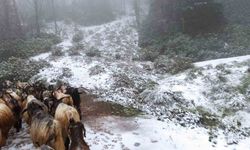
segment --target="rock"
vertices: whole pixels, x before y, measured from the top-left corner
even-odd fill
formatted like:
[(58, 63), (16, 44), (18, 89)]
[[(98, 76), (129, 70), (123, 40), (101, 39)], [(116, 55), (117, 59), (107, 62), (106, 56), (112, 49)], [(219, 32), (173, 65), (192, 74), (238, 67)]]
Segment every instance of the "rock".
[(139, 147), (141, 144), (136, 142), (134, 145), (135, 147)]

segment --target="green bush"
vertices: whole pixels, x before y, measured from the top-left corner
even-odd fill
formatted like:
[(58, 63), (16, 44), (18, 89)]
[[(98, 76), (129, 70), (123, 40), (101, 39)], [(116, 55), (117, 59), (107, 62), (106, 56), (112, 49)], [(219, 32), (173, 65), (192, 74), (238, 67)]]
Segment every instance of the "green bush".
[(224, 49), (224, 46), (225, 42), (220, 38), (222, 37), (218, 37), (218, 34), (210, 34), (210, 35), (203, 37), (205, 36), (198, 36), (192, 39), (193, 43), (193, 44), (196, 48), (196, 50), (194, 54), (193, 52), (192, 59), (195, 61), (209, 60), (212, 59), (220, 58), (226, 55), (226, 53)]
[(56, 46), (52, 48), (52, 56), (63, 56), (64, 54), (61, 47)]
[(40, 38), (36, 38), (23, 40), (2, 41), (0, 41), (0, 62), (8, 60), (8, 58), (13, 57), (26, 58), (42, 53), (50, 51), (52, 46), (60, 42), (59, 38), (53, 35), (47, 34), (42, 34)]
[(250, 26), (236, 25), (232, 25), (230, 26), (226, 29), (226, 32), (228, 36), (228, 43), (232, 43), (230, 44), (234, 46), (235, 47), (239, 47), (237, 48), (241, 47), (250, 48), (250, 44), (249, 46), (250, 40)]
[(153, 60), (159, 55), (166, 55), (170, 57), (177, 55), (177, 56), (190, 58), (193, 61), (200, 61), (220, 58), (231, 57), (243, 55), (248, 55), (250, 52), (250, 26), (236, 25), (230, 25), (224, 30), (226, 31), (222, 33), (212, 34), (194, 36), (190, 36), (180, 33), (170, 34), (165, 37), (160, 37), (152, 42), (151, 44), (147, 46), (142, 48), (139, 52), (143, 60)]
[(245, 94), (247, 94), (248, 89), (249, 91), (250, 83), (250, 75), (246, 75), (248, 76), (244, 77), (242, 81), (240, 86), (238, 86), (238, 91), (239, 89), (240, 93)]
[(198, 49), (191, 37), (188, 36), (183, 34), (178, 34), (174, 35), (170, 35), (167, 37), (162, 37), (154, 41), (154, 44), (151, 45), (145, 48), (143, 48), (139, 51), (142, 60), (149, 60), (153, 61), (155, 59), (160, 55), (166, 55), (170, 57), (175, 56), (194, 58), (197, 54)]
[(91, 48), (90, 49), (86, 51), (86, 55), (90, 57), (100, 57), (101, 56), (101, 52), (97, 49), (93, 47)]
[(140, 60), (149, 61), (154, 61), (159, 55), (159, 54), (158, 50), (151, 48), (143, 48), (139, 50), (140, 55), (139, 58)]
[(196, 110), (199, 114), (200, 115), (199, 122), (200, 123), (204, 126), (207, 127), (218, 127), (220, 124), (220, 122), (217, 116), (213, 114), (209, 111), (205, 109), (205, 108), (201, 106), (197, 106), (196, 109)]
[(83, 33), (80, 29), (79, 32), (78, 30), (74, 36), (73, 35), (72, 41), (76, 43), (78, 43), (82, 41), (84, 37)]
[(155, 61), (154, 65), (157, 70), (157, 73), (162, 73), (162, 74), (166, 73), (175, 74), (179, 73), (193, 67), (192, 61), (188, 58), (182, 57), (177, 56), (170, 58), (169, 57), (165, 55), (160, 55)]
[(70, 56), (80, 55), (80, 51), (84, 50), (84, 48), (85, 48), (83, 44), (77, 43), (73, 45), (69, 50), (70, 51), (68, 51)]
[(97, 65), (95, 66), (90, 68), (89, 71), (90, 72), (89, 75), (91, 76), (100, 74), (104, 72), (105, 72), (105, 68), (101, 66)]
[(40, 40), (41, 39), (45, 39), (50, 40), (53, 44), (57, 44), (61, 42), (62, 41), (60, 37), (54, 34), (42, 33), (39, 35)]
[(5, 61), (1, 62), (0, 65), (0, 81), (6, 80), (17, 81), (15, 80), (27, 81), (33, 76), (39, 73), (39, 70), (49, 65), (44, 61), (39, 61), (39, 62), (22, 59), (13, 57), (12, 57)]
[(183, 34), (179, 34), (171, 38), (166, 42), (164, 54), (172, 54), (177, 55), (183, 57), (188, 57), (192, 58), (193, 56), (197, 51), (197, 49), (192, 40), (189, 36)]

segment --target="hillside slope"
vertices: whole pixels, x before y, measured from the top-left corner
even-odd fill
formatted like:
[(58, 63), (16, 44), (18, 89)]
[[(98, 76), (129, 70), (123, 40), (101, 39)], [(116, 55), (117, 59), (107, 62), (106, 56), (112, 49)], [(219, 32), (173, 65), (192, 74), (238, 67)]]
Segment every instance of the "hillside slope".
[[(247, 85), (243, 86), (246, 79), (250, 76), (247, 70), (250, 63), (250, 55), (238, 57), (207, 61), (194, 63), (195, 67), (177, 75), (163, 74), (156, 74), (153, 62), (147, 62), (133, 61), (133, 57), (137, 57), (138, 43), (138, 35), (135, 28), (134, 18), (123, 18), (123, 19), (99, 26), (89, 27), (78, 27), (84, 37), (80, 43), (84, 46), (79, 50), (79, 55), (74, 56), (70, 54), (76, 43), (72, 42), (72, 38), (76, 32), (73, 26), (61, 24), (63, 32), (64, 41), (58, 45), (62, 49), (63, 55), (57, 56), (47, 53), (31, 58), (38, 61), (41, 59), (48, 61), (52, 67), (42, 69), (40, 73), (32, 79), (35, 80), (42, 79), (53, 84), (59, 79), (64, 81), (75, 87), (83, 87), (89, 89), (90, 92), (97, 95), (99, 100), (112, 101), (127, 106), (132, 106), (145, 112), (144, 115), (132, 118), (109, 117), (97, 118), (92, 122), (87, 121), (88, 136), (87, 141), (94, 150), (109, 149), (165, 149), (165, 148), (177, 150), (201, 149), (240, 149), (245, 150), (250, 148), (250, 106), (249, 95), (250, 87)], [(97, 53), (93, 56), (89, 55), (89, 51), (93, 51)]]

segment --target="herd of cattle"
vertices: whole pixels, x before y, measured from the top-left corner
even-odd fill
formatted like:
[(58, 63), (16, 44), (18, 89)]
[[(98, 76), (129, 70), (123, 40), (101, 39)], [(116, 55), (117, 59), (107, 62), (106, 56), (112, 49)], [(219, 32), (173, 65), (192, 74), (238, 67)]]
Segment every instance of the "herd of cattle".
[(28, 124), (30, 137), (35, 147), (44, 149), (40, 147), (48, 147), (55, 150), (89, 150), (89, 147), (84, 140), (86, 131), (81, 121), (80, 94), (77, 88), (70, 87), (63, 84), (57, 87), (49, 86), (47, 87), (40, 83), (32, 84), (24, 82), (19, 82), (14, 83), (6, 80), (0, 87), (0, 148), (6, 145), (6, 141), (10, 130), (13, 126), (18, 133), (22, 127), (22, 120)]

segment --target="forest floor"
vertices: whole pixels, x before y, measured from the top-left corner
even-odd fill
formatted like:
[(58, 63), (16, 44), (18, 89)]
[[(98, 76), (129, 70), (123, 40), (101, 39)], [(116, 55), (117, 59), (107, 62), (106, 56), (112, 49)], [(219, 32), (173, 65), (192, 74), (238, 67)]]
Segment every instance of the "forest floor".
[[(248, 87), (242, 86), (244, 81), (249, 78), (248, 68), (250, 64), (250, 55), (194, 63), (194, 67), (176, 75), (166, 74), (159, 74), (154, 66), (154, 62), (135, 61), (138, 56), (138, 34), (135, 28), (135, 22), (133, 17), (127, 17), (101, 26), (84, 27), (64, 24), (60, 23), (62, 42), (56, 46), (62, 49), (62, 54), (54, 56), (53, 52), (46, 53), (30, 58), (37, 61), (42, 60), (47, 61), (51, 66), (43, 69), (31, 80), (44, 80), (54, 85), (58, 79), (66, 82), (75, 87), (83, 87), (88, 89), (88, 94), (96, 96), (90, 96), (82, 97), (82, 108), (84, 121), (87, 131), (87, 136), (86, 140), (93, 150), (113, 149), (116, 150), (149, 150), (153, 149), (184, 150), (196, 149), (213, 150), (245, 150), (250, 149), (250, 105)], [(8, 146), (1, 149), (18, 149), (22, 150), (33, 149), (28, 133), (26, 125), (23, 130), (19, 134), (10, 133), (10, 137), (8, 141)], [(84, 36), (83, 40), (78, 43), (73, 42), (72, 37), (80, 30)], [(79, 44), (83, 44), (76, 55), (72, 55), (73, 49)]]

